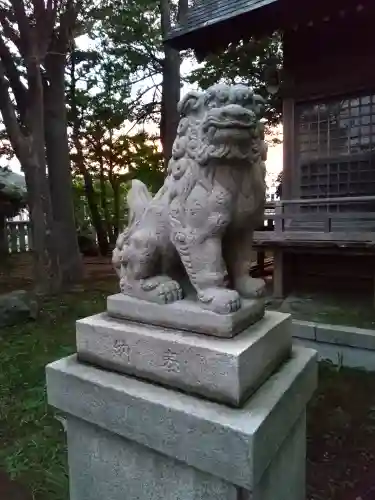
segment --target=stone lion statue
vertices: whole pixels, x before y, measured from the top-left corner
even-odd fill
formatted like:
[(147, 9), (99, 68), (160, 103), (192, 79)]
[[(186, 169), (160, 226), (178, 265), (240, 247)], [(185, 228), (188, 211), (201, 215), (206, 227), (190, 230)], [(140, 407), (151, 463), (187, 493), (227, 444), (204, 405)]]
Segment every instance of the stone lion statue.
[(128, 194), (129, 226), (119, 237), (113, 255), (113, 264), (119, 276), (122, 293), (150, 301), (165, 304), (182, 299), (184, 294), (181, 270), (187, 275), (201, 306), (218, 314), (228, 314), (241, 308), (241, 297), (256, 298), (264, 293), (264, 281), (249, 277), (253, 230), (263, 222), (265, 195), (265, 162), (267, 153), (263, 127), (260, 121), (263, 108), (263, 99), (243, 84), (230, 86), (217, 84), (202, 92), (190, 92), (179, 103), (180, 120), (165, 183), (153, 198), (142, 181), (134, 180)]

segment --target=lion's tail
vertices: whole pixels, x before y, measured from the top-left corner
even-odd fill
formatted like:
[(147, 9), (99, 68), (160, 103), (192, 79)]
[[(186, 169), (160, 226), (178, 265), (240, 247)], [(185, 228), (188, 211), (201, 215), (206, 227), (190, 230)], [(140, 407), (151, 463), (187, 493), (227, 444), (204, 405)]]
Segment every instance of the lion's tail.
[(124, 263), (126, 259), (124, 260), (129, 237), (132, 233), (132, 230), (137, 223), (141, 220), (143, 214), (152, 199), (151, 195), (144, 183), (138, 180), (133, 180), (132, 184), (127, 196), (127, 203), (129, 208), (128, 227), (121, 233), (118, 236), (115, 247), (113, 251), (112, 260), (113, 265), (119, 277), (121, 277), (121, 267)]
[(127, 202), (129, 210), (129, 222), (128, 226), (129, 228), (138, 222), (139, 222), (142, 216), (152, 199), (152, 197), (144, 183), (136, 179), (132, 181), (131, 187), (128, 193), (127, 198)]

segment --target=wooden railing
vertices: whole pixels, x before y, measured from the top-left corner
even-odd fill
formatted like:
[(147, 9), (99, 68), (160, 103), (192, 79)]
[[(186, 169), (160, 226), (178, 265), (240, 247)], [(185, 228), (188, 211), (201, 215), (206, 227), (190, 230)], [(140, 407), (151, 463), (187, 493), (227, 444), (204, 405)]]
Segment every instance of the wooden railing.
[[(274, 231), (256, 231), (254, 238), (256, 243), (264, 244), (268, 242), (294, 241), (303, 242), (333, 241), (348, 242), (367, 242), (371, 244), (375, 244), (375, 196), (364, 196), (362, 197), (353, 197), (285, 200), (275, 203), (275, 209), (273, 214), (266, 210), (265, 220), (274, 220)], [(332, 205), (339, 206), (341, 211), (332, 211)], [(365, 203), (367, 208), (361, 211), (358, 207)], [(316, 211), (307, 212), (308, 207)], [(324, 207), (324, 211), (318, 211), (320, 207)], [(372, 211), (367, 210), (373, 205)]]
[(259, 228), (259, 230), (269, 231), (273, 231), (274, 229), (275, 217), (275, 208), (276, 202), (272, 201), (273, 202), (266, 202), (265, 208), (263, 228)]
[[(286, 200), (274, 202), (267, 202), (264, 219), (265, 221), (262, 230), (256, 231), (254, 237), (255, 243), (265, 244), (274, 241), (301, 241), (312, 242), (319, 241), (364, 242), (375, 243), (375, 196), (365, 196), (363, 197), (352, 197), (317, 199), (306, 199)], [(30, 251), (32, 247), (30, 221), (7, 221), (5, 231), (5, 244), (9, 253), (18, 253)], [(301, 213), (301, 207), (316, 206), (328, 207), (332, 205), (348, 206), (353, 205), (358, 206), (363, 203), (374, 203), (374, 211), (352, 211), (330, 212), (328, 208), (326, 212)]]

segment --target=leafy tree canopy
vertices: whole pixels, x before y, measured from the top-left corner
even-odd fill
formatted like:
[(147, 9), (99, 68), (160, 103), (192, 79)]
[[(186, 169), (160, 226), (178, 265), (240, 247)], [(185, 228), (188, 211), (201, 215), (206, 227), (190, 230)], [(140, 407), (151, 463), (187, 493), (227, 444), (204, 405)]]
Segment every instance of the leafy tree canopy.
[(21, 209), (25, 207), (26, 201), (26, 189), (24, 177), (13, 172), (8, 167), (0, 167), (0, 216), (12, 217), (18, 214)]

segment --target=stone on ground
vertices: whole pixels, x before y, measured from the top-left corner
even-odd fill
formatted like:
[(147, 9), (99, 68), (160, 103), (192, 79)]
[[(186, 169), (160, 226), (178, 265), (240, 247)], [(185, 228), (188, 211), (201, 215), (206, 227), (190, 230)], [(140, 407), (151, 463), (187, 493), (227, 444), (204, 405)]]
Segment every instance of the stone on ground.
[(25, 322), (31, 319), (35, 319), (37, 315), (37, 304), (30, 294), (24, 290), (18, 290), (6, 294), (0, 295), (0, 327), (12, 326), (21, 323)]

